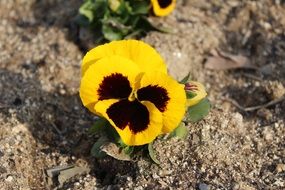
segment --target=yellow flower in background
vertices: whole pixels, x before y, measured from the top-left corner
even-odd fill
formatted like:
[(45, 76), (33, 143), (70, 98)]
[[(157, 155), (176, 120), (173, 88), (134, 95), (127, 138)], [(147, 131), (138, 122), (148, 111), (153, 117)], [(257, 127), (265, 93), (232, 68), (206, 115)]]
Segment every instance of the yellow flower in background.
[(204, 86), (200, 83), (195, 81), (191, 81), (185, 84), (185, 88), (186, 92), (188, 92), (193, 93), (194, 97), (192, 98), (188, 98), (187, 101), (187, 106), (189, 107), (194, 105), (198, 103), (204, 98), (207, 96), (207, 93)]
[(155, 15), (158, 16), (165, 16), (171, 13), (174, 9), (176, 4), (176, 0), (151, 0), (151, 2), (153, 9)]
[(94, 48), (87, 53), (84, 57), (82, 63), (82, 76), (85, 72), (89, 67), (89, 66), (93, 64), (102, 58), (110, 56), (117, 55), (131, 60), (135, 64), (137, 65), (142, 72), (146, 72), (150, 71), (157, 70), (161, 72), (167, 73), (167, 67), (159, 53), (151, 46), (141, 41), (135, 40), (122, 40), (118, 41), (114, 41)]
[(120, 0), (108, 0), (109, 7), (112, 11), (116, 12), (120, 6), (121, 3)]
[[(121, 48), (112, 46), (101, 46), (99, 50), (95, 48), (88, 53), (83, 60), (83, 75), (80, 87), (80, 96), (83, 103), (89, 110), (101, 116), (105, 117), (116, 130), (124, 143), (130, 146), (141, 145), (152, 142), (159, 134), (170, 132), (176, 128), (184, 116), (186, 105), (186, 96), (184, 86), (178, 83), (172, 78), (166, 74), (166, 68), (159, 55), (148, 46), (143, 43), (136, 43), (139, 41), (123, 41)], [(125, 44), (126, 42), (131, 43), (135, 43), (138, 45), (130, 44)], [(132, 49), (139, 47), (140, 52), (136, 49)], [(150, 62), (142, 62), (143, 59)], [(84, 64), (88, 63), (88, 68)]]

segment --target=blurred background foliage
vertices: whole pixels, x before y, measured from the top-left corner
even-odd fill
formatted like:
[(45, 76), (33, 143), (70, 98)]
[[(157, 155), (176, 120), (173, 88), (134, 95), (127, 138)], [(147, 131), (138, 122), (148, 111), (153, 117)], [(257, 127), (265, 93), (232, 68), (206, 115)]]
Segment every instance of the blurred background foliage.
[(85, 27), (91, 30), (96, 37), (98, 43), (105, 41), (109, 41), (134, 38), (140, 37), (144, 35), (149, 31), (155, 30), (157, 31), (166, 32), (166, 30), (156, 26), (148, 19), (151, 13), (152, 9), (151, 0), (86, 0), (81, 6), (79, 10), (79, 14), (77, 18), (77, 22), (81, 27)]

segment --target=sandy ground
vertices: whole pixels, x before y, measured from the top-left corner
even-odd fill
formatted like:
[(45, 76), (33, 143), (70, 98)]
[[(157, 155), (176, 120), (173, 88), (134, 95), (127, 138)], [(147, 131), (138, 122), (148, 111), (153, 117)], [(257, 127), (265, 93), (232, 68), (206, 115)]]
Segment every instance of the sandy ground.
[[(189, 124), (190, 134), (185, 141), (176, 139), (166, 140), (161, 139), (153, 143), (162, 165), (151, 164), (147, 159), (140, 159), (134, 162), (117, 161), (111, 158), (99, 159), (92, 158), (89, 153), (92, 143), (99, 137), (87, 135), (87, 130), (96, 119), (81, 104), (78, 94), (78, 89), (80, 78), (80, 62), (86, 50), (86, 44), (80, 36), (80, 30), (73, 22), (81, 2), (76, 0), (0, 0), (0, 190), (16, 189), (146, 189), (197, 189), (201, 190), (218, 189), (285, 189), (285, 101), (249, 112), (242, 108), (262, 105), (284, 96), (285, 73), (285, 2), (280, 0), (241, 1), (233, 0), (220, 0), (214, 1), (198, 0), (180, 1), (174, 13), (167, 17), (154, 20), (174, 29), (174, 34), (150, 33), (142, 39), (157, 48), (168, 64), (170, 73), (177, 78), (181, 78), (190, 71), (192, 77), (206, 85), (213, 107), (210, 114), (203, 120), (196, 124)], [(239, 69), (228, 71), (214, 71), (205, 69), (204, 65), (210, 54), (215, 48), (226, 52), (246, 56), (257, 69)], [(77, 175), (60, 185), (48, 183), (47, 169), (71, 164), (91, 170), (87, 174)]]

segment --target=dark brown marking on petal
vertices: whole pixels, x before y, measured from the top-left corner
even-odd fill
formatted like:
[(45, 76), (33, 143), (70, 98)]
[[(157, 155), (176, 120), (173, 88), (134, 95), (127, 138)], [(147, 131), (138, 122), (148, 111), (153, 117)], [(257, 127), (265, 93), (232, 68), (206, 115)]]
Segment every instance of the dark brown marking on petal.
[(164, 112), (166, 109), (167, 104), (170, 99), (169, 97), (166, 89), (157, 85), (149, 85), (147, 86), (142, 88), (137, 91), (137, 96), (139, 101), (143, 101), (146, 100), (151, 102), (162, 112)]
[(166, 8), (171, 4), (173, 0), (158, 0), (158, 3), (161, 8)]
[(119, 73), (115, 73), (105, 77), (100, 85), (98, 90), (99, 100), (103, 100), (110, 99), (115, 98), (113, 99), (127, 98), (129, 98), (128, 97), (132, 91), (128, 78)]
[(117, 127), (123, 130), (128, 124), (130, 129), (134, 134), (144, 131), (147, 128), (150, 122), (149, 113), (147, 108), (137, 100), (130, 102), (132, 101), (126, 100), (122, 100), (110, 106), (107, 110), (107, 114), (112, 121), (114, 122)]

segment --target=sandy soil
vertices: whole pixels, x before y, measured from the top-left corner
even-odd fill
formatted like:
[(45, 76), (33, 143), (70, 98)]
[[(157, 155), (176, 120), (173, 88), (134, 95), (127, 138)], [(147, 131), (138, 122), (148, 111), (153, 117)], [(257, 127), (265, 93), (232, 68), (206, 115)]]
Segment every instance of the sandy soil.
[[(147, 159), (140, 159), (135, 162), (122, 162), (111, 158), (99, 159), (92, 158), (89, 153), (92, 144), (97, 137), (88, 135), (87, 130), (96, 119), (81, 104), (78, 94), (78, 87), (80, 79), (80, 62), (86, 50), (86, 44), (80, 36), (80, 31), (73, 21), (81, 2), (76, 0), (0, 0), (0, 7), (0, 189), (86, 189), (197, 189), (201, 190), (218, 189), (285, 189), (285, 100), (250, 112), (240, 108), (262, 105), (284, 96), (285, 74), (285, 2), (280, 0), (241, 1), (233, 0), (220, 0), (214, 1), (198, 0), (180, 1), (174, 13), (167, 17), (154, 20), (174, 29), (174, 34), (150, 33), (142, 39), (157, 48), (168, 63), (170, 73), (177, 78), (181, 78), (190, 71), (192, 77), (206, 85), (213, 107), (210, 114), (203, 120), (196, 124), (189, 124), (190, 134), (185, 141), (174, 139), (168, 140), (158, 139), (154, 145), (162, 165), (151, 164)], [(239, 69), (228, 71), (215, 71), (204, 69), (204, 63), (215, 48), (227, 52), (246, 56), (257, 69)], [(61, 185), (48, 183), (47, 169), (70, 164), (91, 169), (87, 174), (77, 175)]]

